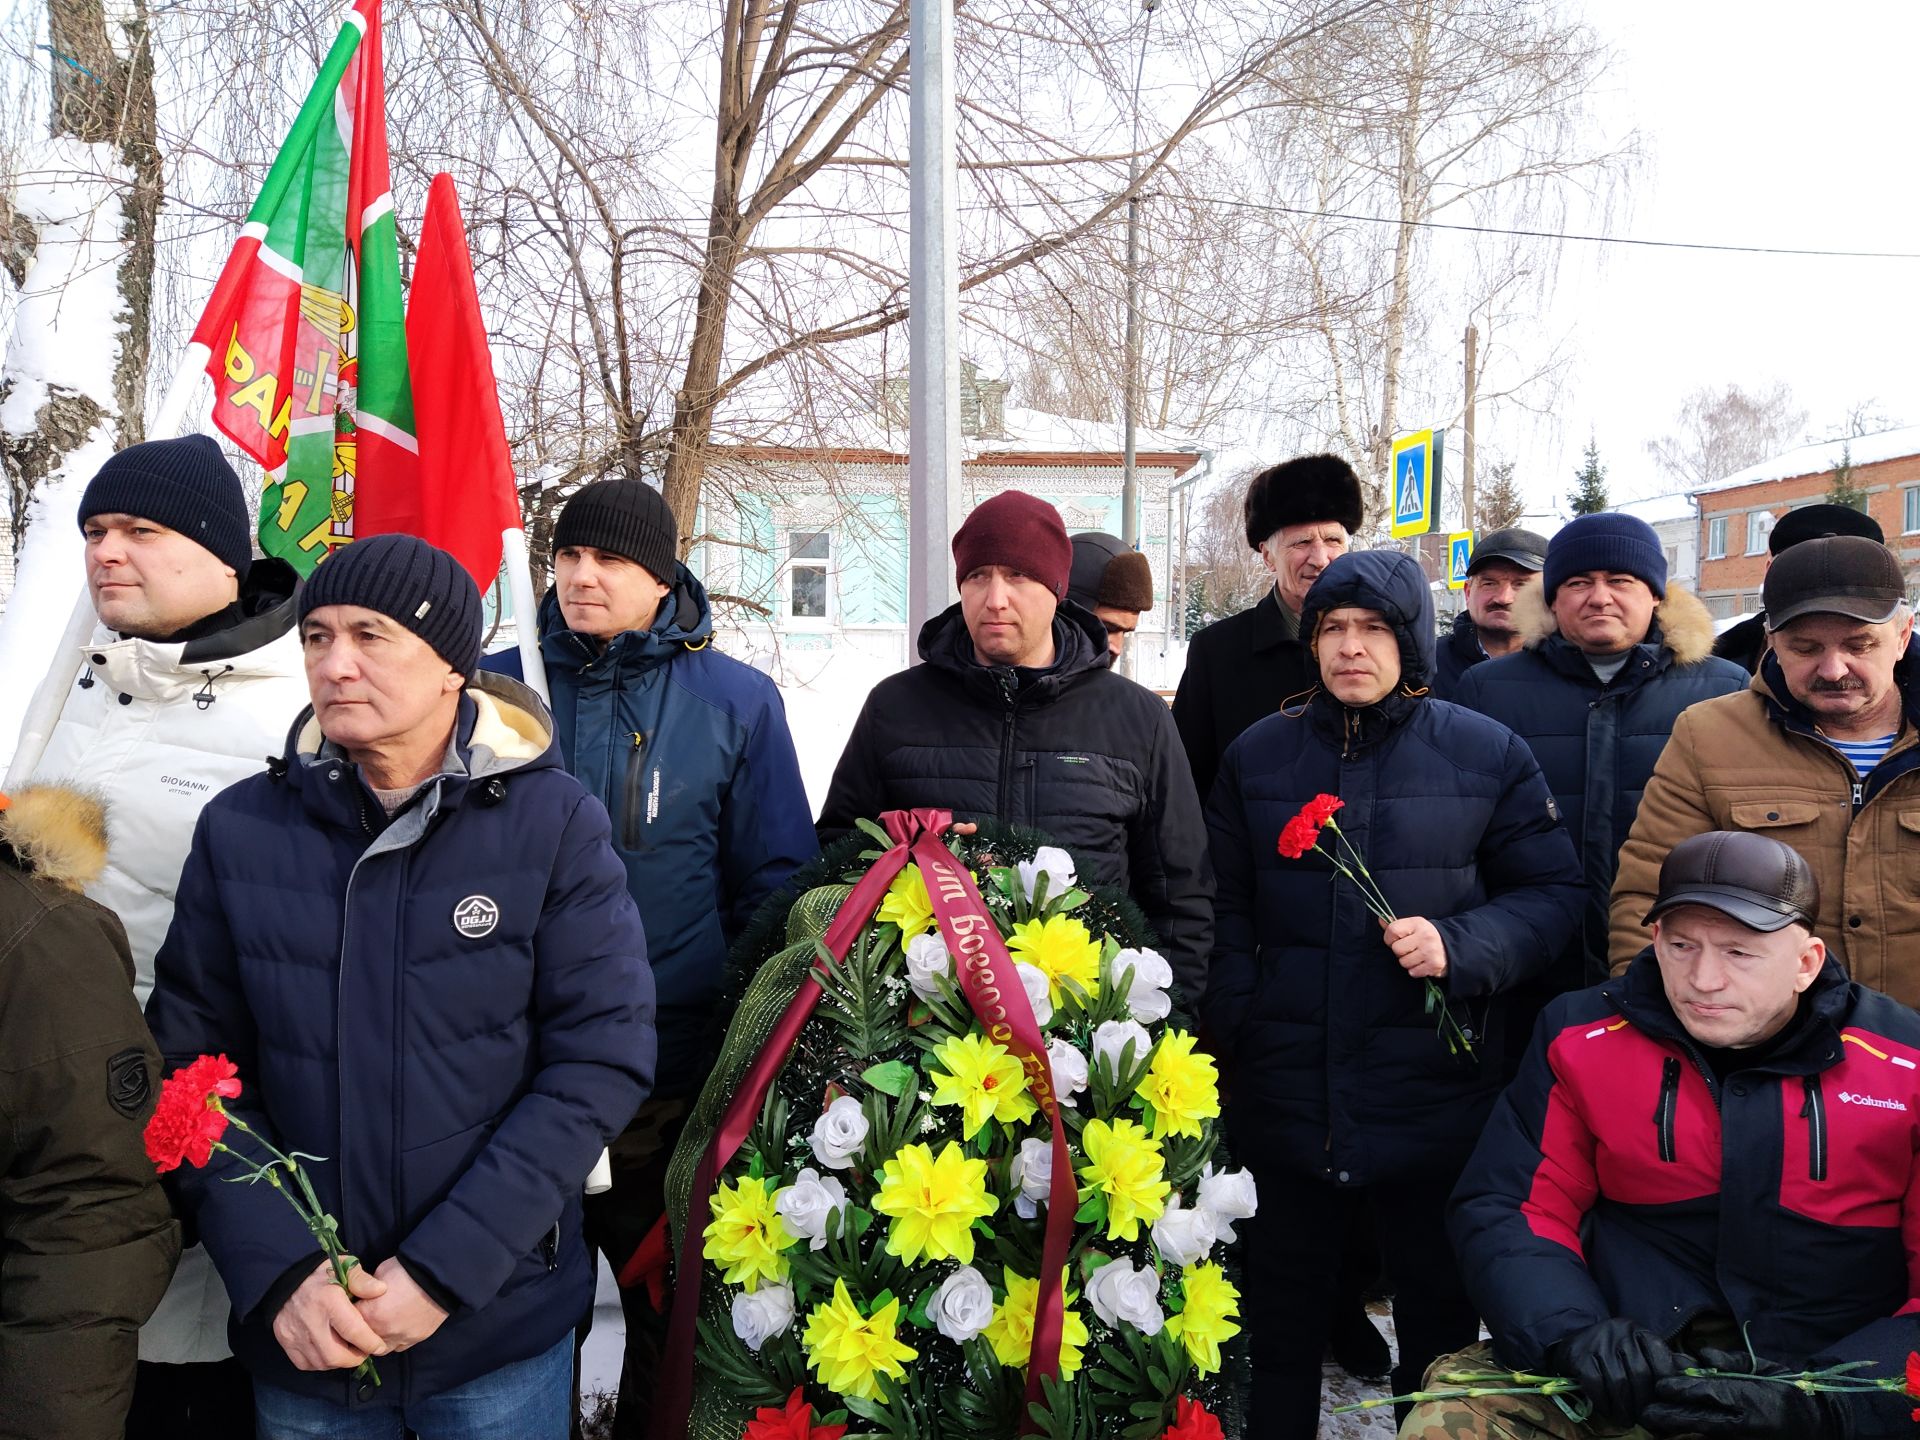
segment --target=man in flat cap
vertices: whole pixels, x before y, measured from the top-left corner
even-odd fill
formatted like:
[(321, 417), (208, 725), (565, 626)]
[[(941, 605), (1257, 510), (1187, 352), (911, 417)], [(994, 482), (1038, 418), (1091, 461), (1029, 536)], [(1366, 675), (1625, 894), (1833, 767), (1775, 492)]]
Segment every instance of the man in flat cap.
[(1290, 697), (1303, 698), (1318, 682), (1319, 672), (1300, 629), (1300, 615), (1308, 589), (1335, 557), (1346, 552), (1364, 517), (1359, 477), (1345, 460), (1330, 454), (1296, 457), (1255, 474), (1244, 499), (1245, 538), (1275, 579), (1272, 589), (1253, 607), (1203, 628), (1193, 638), (1172, 710), (1202, 802), (1206, 801), (1225, 748), (1254, 722), (1278, 711)]
[(1462, 1271), (1492, 1338), (1431, 1366), (1428, 1380), (1493, 1368), (1570, 1376), (1593, 1411), (1578, 1423), (1548, 1397), (1487, 1391), (1417, 1405), (1399, 1432), (1403, 1440), (1688, 1436), (1772, 1440), (1854, 1440), (1911, 1434), (1913, 1400), (1894, 1389), (1833, 1394), (1782, 1378), (1843, 1363), (1857, 1376), (1898, 1380), (1920, 1333), (1920, 1016), (1849, 978), (1817, 933), (1821, 899), (1812, 869), (1793, 848), (1758, 833), (1712, 831), (1687, 839), (1666, 855), (1646, 918), (1653, 937), (1620, 978), (1555, 999), (1544, 1012), (1519, 1075), (1498, 1103), (1453, 1198), (1449, 1229)]
[(1124, 654), (1126, 643), (1137, 628), (1140, 615), (1154, 606), (1153, 581), (1147, 558), (1118, 537), (1102, 532), (1083, 532), (1072, 537), (1072, 558), (1067, 597), (1093, 613), (1106, 630), (1108, 650), (1116, 667)]
[[(1791, 547), (1805, 541), (1832, 535), (1854, 535), (1884, 544), (1884, 534), (1880, 525), (1865, 513), (1844, 505), (1821, 503), (1797, 508), (1780, 518), (1769, 533), (1767, 565)], [(1753, 615), (1732, 626), (1718, 636), (1713, 647), (1714, 655), (1734, 661), (1751, 673), (1758, 673), (1767, 645), (1768, 636), (1764, 615)]]
[(1611, 896), (1611, 955), (1622, 964), (1644, 944), (1643, 920), (1662, 854), (1690, 835), (1717, 829), (1756, 830), (1790, 841), (1810, 862), (1821, 887), (1819, 927), (1853, 979), (1911, 1005), (1920, 1001), (1920, 783), (1920, 678), (1916, 678), (1912, 613), (1900, 564), (1889, 548), (1859, 535), (1833, 535), (1797, 543), (1773, 560), (1762, 589), (1771, 646), (1747, 688), (1682, 712), (1653, 771), (1620, 858)]
[(1436, 670), (1429, 687), (1434, 698), (1451, 699), (1462, 674), (1482, 661), (1512, 653), (1523, 643), (1513, 615), (1520, 592), (1538, 583), (1545, 563), (1548, 540), (1534, 532), (1516, 527), (1491, 531), (1475, 545), (1468, 563), (1464, 591), (1466, 608), (1455, 616), (1451, 631), (1436, 646)]

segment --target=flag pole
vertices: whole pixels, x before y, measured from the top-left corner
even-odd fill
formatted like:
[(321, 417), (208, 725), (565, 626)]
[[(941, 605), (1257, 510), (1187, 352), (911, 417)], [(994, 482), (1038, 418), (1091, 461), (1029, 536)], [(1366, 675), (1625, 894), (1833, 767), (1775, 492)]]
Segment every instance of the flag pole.
[[(27, 783), (43, 756), (68, 695), (85, 661), (85, 648), (98, 623), (92, 600), (84, 579), (47, 671), (33, 693), (5, 773), (4, 787), (10, 791)], [(179, 425), (212, 353), (206, 345), (190, 342), (152, 424), (148, 429), (148, 439), (168, 438)]]
[(516, 623), (516, 633), (524, 680), (550, 707), (551, 698), (539, 639), (528, 548), (524, 529), (514, 525), (502, 531), (503, 551), (510, 599)]

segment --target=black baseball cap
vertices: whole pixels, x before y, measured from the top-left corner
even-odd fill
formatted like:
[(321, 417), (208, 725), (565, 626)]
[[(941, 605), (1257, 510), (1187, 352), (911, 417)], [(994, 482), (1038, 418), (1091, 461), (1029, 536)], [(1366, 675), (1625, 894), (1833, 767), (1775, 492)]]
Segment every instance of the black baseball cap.
[(1825, 536), (1844, 535), (1860, 536), (1878, 543), (1885, 543), (1882, 527), (1868, 515), (1849, 506), (1821, 503), (1794, 509), (1777, 521), (1769, 535), (1769, 551), (1775, 556), (1800, 543)]
[(1829, 535), (1792, 545), (1773, 560), (1763, 581), (1762, 600), (1768, 631), (1776, 631), (1792, 620), (1812, 613), (1836, 614), (1869, 623), (1881, 623), (1891, 619), (1906, 598), (1906, 583), (1898, 560), (1885, 545), (1857, 535)]
[(1510, 527), (1493, 531), (1482, 537), (1473, 549), (1466, 573), (1473, 574), (1484, 562), (1497, 559), (1505, 560), (1537, 574), (1544, 568), (1548, 542), (1546, 537), (1522, 528)]
[(1755, 832), (1713, 831), (1691, 837), (1671, 849), (1661, 868), (1658, 897), (1642, 921), (1648, 924), (1672, 909), (1693, 904), (1717, 910), (1749, 929), (1771, 933), (1797, 922), (1812, 928), (1818, 905), (1818, 886), (1809, 864), (1794, 848)]

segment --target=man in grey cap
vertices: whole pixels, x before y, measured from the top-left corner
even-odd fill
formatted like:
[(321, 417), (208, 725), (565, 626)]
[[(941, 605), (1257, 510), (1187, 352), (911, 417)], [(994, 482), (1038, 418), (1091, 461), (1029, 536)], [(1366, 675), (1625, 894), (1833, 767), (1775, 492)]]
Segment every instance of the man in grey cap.
[(1646, 789), (1633, 827), (1623, 847), (1612, 893), (1610, 954), (1618, 967), (1644, 945), (1643, 920), (1661, 857), (1687, 836), (1715, 829), (1760, 830), (1792, 843), (1814, 868), (1823, 899), (1818, 925), (1856, 980), (1912, 1005), (1920, 1000), (1920, 855), (1920, 745), (1920, 684), (1913, 659), (1913, 620), (1900, 563), (1888, 548), (1859, 535), (1836, 535), (1803, 541), (1777, 556), (1762, 591), (1772, 648), (1746, 690), (1700, 703), (1680, 715)]
[(1436, 672), (1429, 686), (1433, 697), (1449, 700), (1462, 673), (1483, 660), (1512, 653), (1522, 642), (1512, 614), (1520, 592), (1537, 583), (1546, 561), (1547, 538), (1524, 528), (1510, 527), (1490, 532), (1475, 545), (1469, 561), (1464, 590), (1466, 609), (1455, 616), (1451, 631), (1436, 645)]
[(1154, 607), (1153, 580), (1147, 558), (1114, 535), (1101, 532), (1085, 532), (1072, 536), (1072, 559), (1067, 597), (1093, 613), (1105, 628), (1111, 662), (1117, 667), (1124, 653), (1126, 642), (1138, 627), (1140, 614)]
[(1760, 834), (1716, 831), (1689, 838), (1666, 855), (1646, 918), (1653, 937), (1621, 977), (1553, 1001), (1544, 1012), (1519, 1075), (1497, 1105), (1454, 1198), (1448, 1232), (1492, 1340), (1435, 1364), (1429, 1376), (1496, 1367), (1574, 1378), (1593, 1413), (1576, 1423), (1546, 1397), (1484, 1391), (1417, 1406), (1399, 1432), (1403, 1440), (1524, 1434), (1562, 1439), (1628, 1433), (1775, 1440), (1855, 1440), (1910, 1433), (1912, 1400), (1894, 1389), (1833, 1393), (1782, 1382), (1800, 1371), (1847, 1363), (1856, 1375), (1897, 1381), (1920, 1338), (1920, 1157), (1912, 1121), (1920, 1109), (1920, 1016), (1850, 979), (1816, 932), (1821, 898), (1811, 867), (1793, 848)]
[[(1868, 515), (1849, 506), (1821, 502), (1794, 509), (1779, 519), (1769, 533), (1767, 565), (1789, 548), (1805, 541), (1832, 535), (1858, 535), (1882, 544), (1885, 538), (1881, 526)], [(1768, 634), (1764, 615), (1753, 615), (1728, 628), (1715, 639), (1713, 654), (1736, 662), (1751, 673), (1757, 673), (1767, 649)]]

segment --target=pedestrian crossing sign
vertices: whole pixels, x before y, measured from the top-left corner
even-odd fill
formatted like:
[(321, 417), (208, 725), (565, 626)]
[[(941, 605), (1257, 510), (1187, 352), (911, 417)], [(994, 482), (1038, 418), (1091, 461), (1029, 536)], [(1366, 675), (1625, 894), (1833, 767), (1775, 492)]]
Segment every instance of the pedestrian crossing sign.
[(1453, 532), (1449, 535), (1448, 556), (1448, 587), (1453, 590), (1464, 589), (1473, 546), (1473, 532), (1469, 531)]
[(1393, 509), (1390, 534), (1396, 539), (1429, 533), (1432, 529), (1439, 492), (1444, 430), (1425, 430), (1407, 435), (1395, 441), (1392, 448), (1392, 487)]

